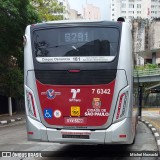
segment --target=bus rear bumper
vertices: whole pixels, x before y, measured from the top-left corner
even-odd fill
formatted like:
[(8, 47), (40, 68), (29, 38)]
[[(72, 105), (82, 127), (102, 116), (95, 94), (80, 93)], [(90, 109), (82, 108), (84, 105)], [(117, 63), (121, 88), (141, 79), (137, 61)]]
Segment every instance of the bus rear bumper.
[(131, 123), (131, 118), (126, 118), (123, 120), (119, 122), (112, 124), (109, 128), (101, 130), (93, 130), (95, 131), (87, 130), (73, 130), (63, 129), (59, 130), (55, 129), (47, 128), (41, 123), (27, 116), (27, 130), (28, 140), (36, 141), (40, 141), (60, 143), (70, 143), (75, 144), (73, 143), (80, 144), (131, 144), (133, 140), (133, 135)]

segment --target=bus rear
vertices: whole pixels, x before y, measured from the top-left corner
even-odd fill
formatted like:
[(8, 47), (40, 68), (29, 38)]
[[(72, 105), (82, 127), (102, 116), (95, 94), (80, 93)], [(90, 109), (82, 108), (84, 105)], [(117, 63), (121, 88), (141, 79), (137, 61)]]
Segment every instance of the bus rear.
[(67, 143), (100, 144), (112, 144), (110, 143), (128, 144), (132, 143), (134, 139), (137, 113), (133, 103), (133, 65), (131, 36), (130, 29), (126, 23), (114, 22), (102, 22), (98, 21), (90, 22), (72, 22), (58, 21), (27, 26), (25, 34), (25, 38), (26, 42), (24, 50), (25, 96), (25, 103), (27, 122), (27, 132), (29, 140), (46, 141), (52, 142)]

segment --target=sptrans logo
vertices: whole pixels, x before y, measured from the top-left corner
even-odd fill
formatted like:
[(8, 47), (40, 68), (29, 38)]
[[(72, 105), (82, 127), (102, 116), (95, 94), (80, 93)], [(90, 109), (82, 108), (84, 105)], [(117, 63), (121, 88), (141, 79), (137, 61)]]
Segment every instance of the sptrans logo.
[(71, 89), (71, 93), (73, 93), (72, 98), (73, 99), (75, 99), (77, 95), (77, 93), (80, 93), (80, 89), (75, 90), (77, 89)]
[(69, 99), (69, 102), (81, 102), (81, 99), (77, 99), (77, 94), (80, 93), (80, 89), (71, 89), (72, 96), (73, 97)]
[(54, 99), (57, 95), (61, 95), (61, 92), (56, 92), (52, 89), (49, 89), (45, 92), (41, 92), (41, 95), (47, 95), (47, 98), (50, 99)]

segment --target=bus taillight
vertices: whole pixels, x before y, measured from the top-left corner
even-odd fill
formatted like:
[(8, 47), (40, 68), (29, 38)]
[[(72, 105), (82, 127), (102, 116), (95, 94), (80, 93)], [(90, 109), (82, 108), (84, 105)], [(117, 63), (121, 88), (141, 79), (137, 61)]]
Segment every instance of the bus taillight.
[(27, 94), (27, 98), (29, 111), (33, 116), (34, 114), (34, 117), (37, 117), (35, 107), (34, 98), (33, 100), (33, 96), (29, 91)]
[(128, 136), (126, 134), (123, 134), (119, 135), (119, 138), (126, 138)]
[(31, 132), (28, 132), (29, 135), (33, 135), (35, 133)]
[(40, 119), (38, 110), (36, 101), (35, 96), (33, 92), (30, 88), (25, 85), (25, 99), (26, 111), (27, 115), (28, 115), (32, 118), (36, 119), (36, 120), (40, 121)]
[(116, 116), (115, 120), (120, 120), (118, 119), (124, 118), (126, 109), (127, 102), (128, 96), (128, 92), (124, 92), (126, 93), (122, 93), (120, 96), (118, 101), (116, 115), (114, 116)]

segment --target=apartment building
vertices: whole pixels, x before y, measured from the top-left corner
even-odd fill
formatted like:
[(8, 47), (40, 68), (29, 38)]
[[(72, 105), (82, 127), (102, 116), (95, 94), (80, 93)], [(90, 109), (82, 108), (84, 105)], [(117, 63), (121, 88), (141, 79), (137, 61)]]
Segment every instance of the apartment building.
[(115, 21), (119, 17), (121, 16), (125, 18), (125, 19), (129, 19), (138, 18), (147, 19), (145, 18), (151, 19), (160, 17), (160, 0), (111, 0), (111, 20)]
[(64, 7), (63, 13), (62, 13), (64, 21), (65, 20), (66, 20), (70, 19), (69, 15), (70, 17), (70, 6), (68, 0), (58, 0), (59, 4)]
[(151, 63), (158, 64), (160, 65), (160, 32), (159, 28), (160, 24), (160, 19), (155, 19), (151, 21), (147, 20), (149, 19), (141, 20), (135, 19), (133, 22), (133, 32), (132, 30), (133, 36), (133, 51), (135, 54), (137, 58), (137, 65), (143, 65), (147, 63)]
[(90, 4), (86, 3), (85, 7), (83, 9), (83, 18), (89, 20), (99, 20), (101, 17), (100, 12), (100, 8), (95, 6), (92, 4)]
[(77, 12), (79, 11), (72, 9), (70, 9), (70, 14), (69, 19), (72, 20), (76, 20), (83, 19), (82, 15)]

